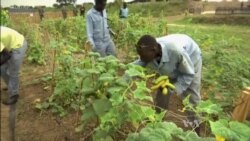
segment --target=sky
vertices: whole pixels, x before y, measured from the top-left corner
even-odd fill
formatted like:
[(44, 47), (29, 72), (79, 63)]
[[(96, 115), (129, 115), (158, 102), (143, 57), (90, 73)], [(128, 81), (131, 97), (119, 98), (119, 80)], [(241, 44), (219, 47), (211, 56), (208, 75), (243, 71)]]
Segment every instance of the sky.
[[(13, 5), (18, 5), (18, 6), (22, 5), (33, 6), (41, 5), (52, 6), (55, 2), (56, 4), (56, 0), (1, 0), (1, 4), (3, 7), (7, 7)], [(76, 3), (77, 4), (81, 4), (85, 2), (85, 3), (88, 2), (94, 2), (94, 0), (77, 0)], [(220, 0), (207, 0), (210, 1), (222, 1)], [(108, 0), (108, 2), (112, 2), (115, 0)], [(131, 1), (133, 0), (124, 0), (127, 2)], [(246, 0), (240, 0), (243, 1), (248, 1)], [(227, 0), (229, 1), (231, 0)]]
[[(17, 6), (22, 5), (32, 6), (41, 5), (52, 6), (55, 2), (56, 4), (56, 0), (1, 0), (1, 4), (3, 7), (7, 7), (13, 5), (19, 5)], [(76, 2), (77, 4), (81, 4), (85, 2), (94, 2), (94, 0), (77, 0)], [(108, 0), (108, 2), (112, 2), (115, 0)]]

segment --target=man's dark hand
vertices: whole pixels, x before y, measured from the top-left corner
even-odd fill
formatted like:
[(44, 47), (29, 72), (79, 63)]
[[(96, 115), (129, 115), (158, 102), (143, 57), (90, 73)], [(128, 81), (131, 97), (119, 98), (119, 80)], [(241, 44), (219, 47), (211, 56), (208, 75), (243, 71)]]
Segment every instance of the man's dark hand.
[(0, 51), (0, 65), (2, 65), (6, 63), (11, 57), (11, 52), (5, 49), (3, 49), (1, 53)]

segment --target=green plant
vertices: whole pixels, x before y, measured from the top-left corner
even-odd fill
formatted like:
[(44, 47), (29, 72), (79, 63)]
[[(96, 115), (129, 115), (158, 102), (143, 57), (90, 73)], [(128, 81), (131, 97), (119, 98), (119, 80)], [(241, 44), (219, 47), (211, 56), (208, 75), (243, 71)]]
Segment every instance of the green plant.
[(1, 13), (0, 18), (1, 26), (9, 26), (10, 24), (10, 19), (8, 13), (8, 11), (1, 8), (1, 12), (0, 10)]
[(224, 119), (220, 119), (220, 120), (214, 122), (210, 121), (210, 123), (211, 129), (213, 134), (218, 136), (218, 135), (224, 138), (229, 141), (246, 141), (250, 140), (250, 136), (249, 135), (250, 131), (250, 127), (245, 124), (235, 121), (229, 121)]
[(57, 19), (59, 20), (45, 20), (41, 23), (40, 27), (43, 32), (50, 37), (57, 40), (64, 40), (70, 48), (74, 48), (74, 52), (80, 51), (83, 47), (84, 44), (87, 39), (86, 34), (85, 24), (86, 22), (84, 18), (79, 16), (79, 17), (68, 18), (67, 20)]
[[(150, 91), (146, 86), (144, 70), (138, 66), (129, 65), (129, 67), (115, 58), (111, 56), (104, 58), (99, 58), (99, 54), (95, 53), (91, 53), (85, 56), (83, 60), (72, 60), (72, 53), (64, 54), (63, 51), (59, 51), (57, 57), (59, 66), (56, 70), (55, 77), (55, 87), (53, 95), (45, 103), (36, 105), (38, 109), (50, 108), (53, 112), (57, 113), (61, 116), (65, 116), (70, 110), (79, 111), (82, 113), (81, 119), (81, 123), (76, 130), (81, 131), (86, 123), (91, 119), (96, 118), (98, 119), (98, 123), (94, 137), (94, 141), (111, 135), (122, 127), (126, 123), (132, 123), (134, 129), (136, 129), (147, 120), (151, 121), (160, 120), (164, 114), (156, 115), (152, 103), (152, 97), (148, 95)], [(138, 79), (135, 81), (126, 81), (124, 75), (125, 69), (127, 75), (130, 77), (140, 77), (143, 79)]]
[(45, 46), (43, 46), (41, 42), (41, 38), (39, 33), (40, 33), (39, 28), (34, 27), (33, 30), (29, 31), (27, 35), (28, 45), (29, 45), (28, 48), (27, 55), (28, 55), (27, 59), (32, 63), (40, 64), (41, 65), (45, 64)]
[(184, 132), (181, 128), (177, 127), (174, 123), (168, 122), (157, 122), (155, 123), (151, 123), (149, 124), (138, 133), (133, 133), (129, 134), (127, 139), (125, 140), (128, 141), (170, 141), (175, 139), (179, 139), (183, 141), (212, 141), (215, 139), (211, 138), (202, 138), (198, 136), (194, 132), (188, 131)]

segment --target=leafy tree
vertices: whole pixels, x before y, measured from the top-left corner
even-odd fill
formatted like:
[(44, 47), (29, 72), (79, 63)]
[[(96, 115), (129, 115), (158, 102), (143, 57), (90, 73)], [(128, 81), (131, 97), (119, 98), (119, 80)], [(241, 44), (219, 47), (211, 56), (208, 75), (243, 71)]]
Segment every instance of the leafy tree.
[(54, 4), (53, 5), (54, 8), (58, 8), (60, 6), (56, 3)]
[(76, 0), (57, 0), (55, 1), (61, 4), (59, 5), (65, 5), (72, 4), (76, 2)]

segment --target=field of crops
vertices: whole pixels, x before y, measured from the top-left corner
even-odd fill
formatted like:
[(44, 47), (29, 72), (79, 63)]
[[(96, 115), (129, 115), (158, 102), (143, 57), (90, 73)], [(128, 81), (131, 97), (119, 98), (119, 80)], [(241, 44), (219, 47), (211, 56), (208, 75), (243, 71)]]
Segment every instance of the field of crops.
[[(117, 14), (110, 13), (110, 26), (117, 34), (113, 39), (117, 48), (118, 57), (116, 58), (110, 56), (102, 58), (96, 53), (85, 51), (86, 33), (86, 22), (84, 17), (71, 17), (64, 20), (60, 18), (48, 18), (40, 22), (31, 18), (29, 23), (26, 19), (11, 15), (9, 25), (27, 37), (29, 46), (26, 59), (22, 67), (21, 78), (21, 96), (18, 108), (16, 132), (18, 141), (47, 141), (51, 140), (60, 141), (92, 141), (159, 141), (180, 140), (189, 141), (212, 140), (223, 141), (223, 137), (228, 141), (250, 141), (250, 122), (241, 123), (231, 120), (231, 114), (235, 105), (235, 101), (240, 95), (243, 88), (250, 85), (250, 26), (242, 26), (195, 24), (189, 21), (191, 18), (171, 23), (164, 14), (154, 17), (150, 13), (146, 16), (132, 13), (128, 19), (120, 20)], [(142, 34), (151, 34), (157, 37), (173, 33), (183, 33), (192, 37), (199, 45), (202, 51), (203, 58), (201, 103), (194, 110), (201, 119), (202, 131), (201, 136), (197, 136), (193, 129), (185, 121), (185, 115), (182, 111), (190, 106), (188, 100), (184, 100), (183, 105), (176, 96), (171, 101), (171, 110), (156, 114), (153, 102), (154, 93), (149, 89), (155, 77), (148, 77), (156, 73), (131, 64), (137, 57), (134, 45)], [(131, 77), (137, 77), (128, 82), (124, 79), (124, 73)], [(1, 106), (1, 114), (4, 115), (7, 107)], [(1, 131), (1, 140), (3, 136), (7, 131)]]

